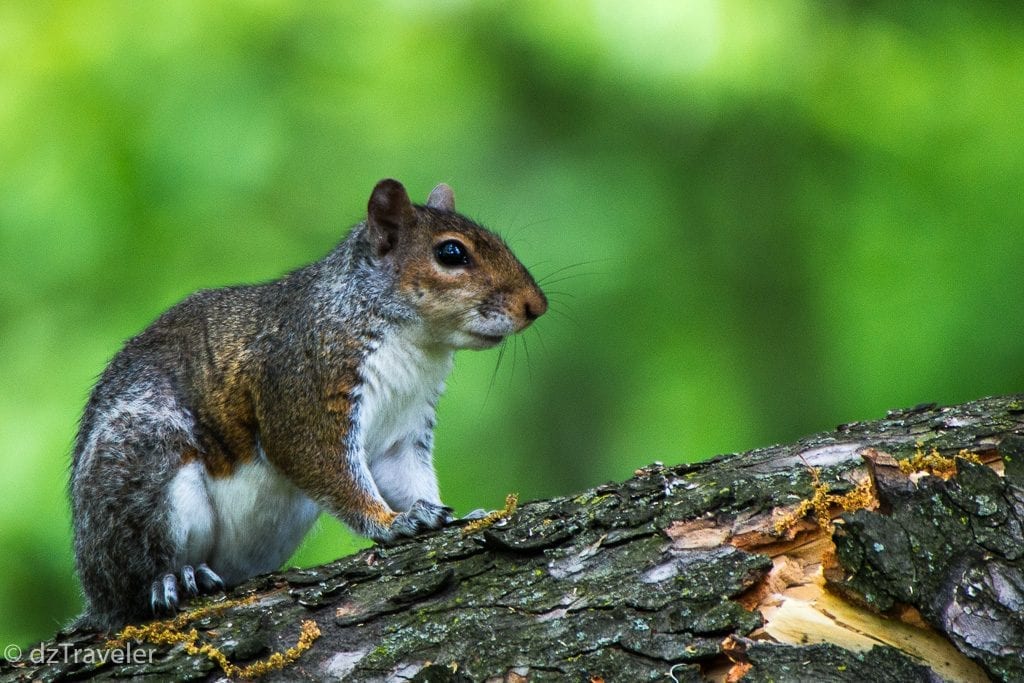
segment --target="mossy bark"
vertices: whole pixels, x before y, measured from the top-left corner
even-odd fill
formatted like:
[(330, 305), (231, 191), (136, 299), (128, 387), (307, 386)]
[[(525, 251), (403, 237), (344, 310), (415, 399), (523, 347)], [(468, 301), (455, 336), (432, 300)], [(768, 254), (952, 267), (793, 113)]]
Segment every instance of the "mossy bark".
[[(265, 674), (268, 680), (399, 680), (442, 681), (522, 680), (693, 681), (731, 677), (754, 681), (815, 679), (820, 681), (935, 680), (951, 676), (950, 662), (928, 661), (915, 638), (946, 646), (970, 679), (1024, 680), (1024, 398), (1004, 396), (946, 408), (927, 406), (892, 412), (883, 420), (850, 424), (797, 442), (675, 467), (649, 466), (625, 482), (602, 485), (577, 496), (525, 503), (506, 522), (466, 536), (456, 527), (388, 547), (377, 547), (320, 567), (261, 576), (236, 589), (231, 597), (258, 596), (255, 601), (204, 615), (183, 627), (239, 665), (294, 646), (303, 621), (314, 620), (322, 635), (293, 663)], [(224, 674), (208, 655), (189, 655), (182, 645), (138, 645), (145, 661), (96, 663), (104, 641), (98, 634), (72, 630), (42, 644), (52, 663), (2, 665), (0, 681), (132, 678), (152, 680), (215, 680)], [(870, 614), (882, 631), (857, 631), (855, 642), (813, 623), (794, 639), (780, 636), (783, 615), (814, 602), (804, 592), (798, 600), (785, 592), (813, 585), (819, 596)], [(823, 484), (835, 496), (854, 489), (870, 475), (875, 509), (839, 510), (836, 527), (775, 523)], [(990, 464), (956, 460), (956, 474), (947, 479), (879, 464), (879, 452), (895, 463), (932, 449), (948, 456), (966, 450)], [(886, 639), (889, 628), (910, 636)]]

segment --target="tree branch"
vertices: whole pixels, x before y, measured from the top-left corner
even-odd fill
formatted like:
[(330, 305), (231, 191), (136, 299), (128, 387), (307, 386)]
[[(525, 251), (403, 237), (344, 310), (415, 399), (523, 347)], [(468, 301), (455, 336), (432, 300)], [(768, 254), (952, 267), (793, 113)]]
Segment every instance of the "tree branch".
[(606, 484), (573, 497), (526, 503), (506, 520), (469, 534), (456, 527), (388, 547), (377, 547), (323, 566), (257, 577), (219, 601), (147, 628), (142, 644), (130, 640), (106, 650), (103, 635), (71, 630), (37, 647), (33, 654), (53, 661), (3, 664), (0, 681), (55, 680), (114, 677), (212, 679), (230, 676), (265, 675), (268, 680), (607, 680), (611, 681), (784, 680), (1024, 680), (1024, 398), (1004, 396), (947, 408), (928, 406), (892, 412), (884, 420), (849, 424), (796, 442), (669, 468), (653, 464), (623, 483)]

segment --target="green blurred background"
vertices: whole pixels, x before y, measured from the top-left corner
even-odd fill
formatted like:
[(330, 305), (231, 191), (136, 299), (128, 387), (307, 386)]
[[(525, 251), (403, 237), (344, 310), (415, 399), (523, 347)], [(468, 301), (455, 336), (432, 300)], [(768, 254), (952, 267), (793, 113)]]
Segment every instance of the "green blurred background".
[[(502, 233), (549, 290), (554, 309), (498, 360), (497, 351), (460, 354), (441, 408), (436, 451), (444, 497), (459, 510), (500, 506), (510, 490), (527, 499), (575, 492), (659, 459), (672, 464), (788, 440), (847, 421), (880, 417), (886, 409), (928, 401), (953, 402), (1021, 390), (1024, 244), (1024, 20), (1014, 4), (945, 2), (687, 1), (346, 3), (293, 1), (116, 3), (7, 0), (0, 5), (0, 458), (5, 482), (0, 500), (0, 644), (43, 638), (79, 609), (64, 487), (70, 446), (90, 385), (119, 345), (196, 288), (265, 280), (325, 254), (362, 215), (371, 189), (381, 177), (399, 177), (419, 202), (441, 180), (454, 186), (459, 209)], [(307, 564), (332, 559), (362, 543), (325, 518), (292, 561)]]

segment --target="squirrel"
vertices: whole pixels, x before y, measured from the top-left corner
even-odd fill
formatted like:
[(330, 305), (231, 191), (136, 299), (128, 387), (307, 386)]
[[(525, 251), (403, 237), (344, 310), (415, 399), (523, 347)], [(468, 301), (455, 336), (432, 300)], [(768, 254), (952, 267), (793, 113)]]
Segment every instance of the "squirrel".
[(86, 604), (79, 624), (109, 630), (141, 618), (176, 612), (183, 598), (218, 591), (277, 568), (292, 554), (323, 509), (360, 534), (382, 543), (451, 524), (454, 511), (442, 503), (432, 459), (435, 408), (457, 349), (489, 349), (528, 326), (548, 309), (545, 295), (500, 237), (455, 211), (452, 189), (440, 183), (424, 205), (413, 205), (402, 183), (387, 178), (374, 186), (366, 216), (325, 258), (268, 283), (199, 291), (168, 310), (116, 354), (97, 381), (84, 410), (73, 450), (70, 485), (76, 564)]

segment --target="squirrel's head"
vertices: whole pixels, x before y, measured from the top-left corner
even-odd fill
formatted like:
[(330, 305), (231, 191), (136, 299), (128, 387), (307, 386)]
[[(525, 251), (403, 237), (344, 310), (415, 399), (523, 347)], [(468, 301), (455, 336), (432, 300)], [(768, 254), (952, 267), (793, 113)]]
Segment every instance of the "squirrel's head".
[(394, 179), (384, 179), (376, 185), (368, 203), (367, 236), (377, 259), (395, 270), (398, 293), (421, 317), (433, 342), (454, 348), (486, 348), (496, 345), (509, 335), (523, 330), (547, 310), (547, 299), (530, 274), (498, 236), (455, 212), (453, 191), (446, 184), (439, 184), (431, 193), (425, 206), (413, 205), (403, 185)]

